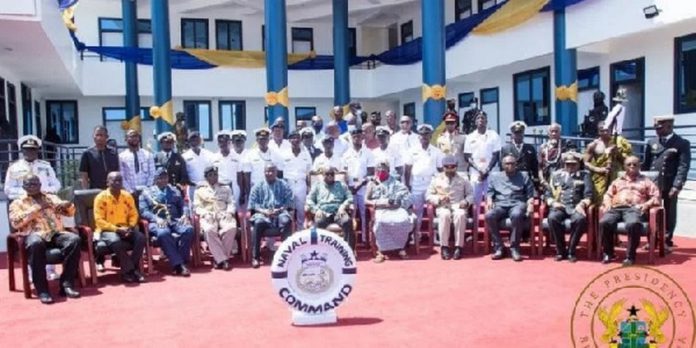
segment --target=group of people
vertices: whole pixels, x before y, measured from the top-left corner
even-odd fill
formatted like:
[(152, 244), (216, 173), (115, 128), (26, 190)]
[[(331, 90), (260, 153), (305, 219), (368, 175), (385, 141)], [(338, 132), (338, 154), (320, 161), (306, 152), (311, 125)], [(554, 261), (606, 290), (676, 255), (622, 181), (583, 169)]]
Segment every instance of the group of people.
[[(217, 152), (204, 149), (199, 132), (187, 132), (186, 151), (176, 151), (177, 136), (169, 131), (158, 135), (159, 151), (154, 154), (140, 147), (141, 136), (137, 130), (127, 131), (125, 148), (119, 153), (107, 145), (109, 131), (100, 125), (93, 132), (94, 145), (83, 153), (79, 167), (81, 188), (102, 190), (94, 200), (95, 241), (117, 257), (124, 282), (145, 282), (139, 267), (146, 238), (156, 238), (175, 274), (188, 277), (193, 233), (192, 221), (196, 217), (217, 269), (230, 269), (230, 257), (243, 250), (237, 239), (239, 229), (249, 225), (251, 264), (256, 269), (262, 264), (261, 244), (272, 250), (277, 237), (283, 238), (304, 227), (338, 225), (345, 240), (355, 249), (357, 228), (366, 240), (368, 207), (374, 209), (372, 226), (377, 252), (373, 260), (381, 263), (394, 254), (407, 259), (406, 247), (417, 238), (426, 205), (433, 205), (442, 259), (462, 259), (468, 216), (477, 217), (484, 203), (486, 227), (493, 245), (492, 259), (503, 259), (507, 253), (500, 230), (510, 230), (509, 253), (514, 261), (522, 261), (519, 247), (528, 229), (535, 199), (541, 199), (549, 207), (548, 226), (556, 247), (556, 260), (576, 261), (576, 247), (587, 226), (587, 209), (593, 204), (600, 205), (604, 214), (600, 222), (604, 251), (603, 263), (614, 259), (614, 236), (617, 221), (624, 221), (630, 236), (626, 265), (633, 264), (643, 226), (639, 222), (652, 207), (664, 205), (667, 217), (667, 246), (671, 247), (676, 218), (676, 201), (686, 179), (690, 161), (690, 143), (673, 133), (673, 117), (655, 118), (657, 138), (647, 143), (642, 169), (659, 172), (657, 184), (640, 173), (640, 160), (632, 154), (631, 144), (599, 123), (599, 137), (590, 143), (583, 154), (562, 138), (559, 124), (548, 126), (549, 140), (538, 148), (525, 142), (525, 124), (517, 120), (510, 125), (511, 143), (503, 144), (499, 135), (487, 127), (487, 114), (480, 110), (475, 114), (473, 132), (461, 134), (458, 114), (449, 110), (443, 117), (444, 129), (440, 135), (428, 123), (413, 127), (413, 118), (387, 111), (384, 125), (378, 112), (365, 117), (358, 103), (351, 103), (345, 116), (341, 107), (335, 107), (326, 126), (318, 115), (285, 135), (286, 126), (280, 117), (267, 128), (254, 130), (255, 143), (247, 148), (247, 133), (241, 129), (216, 133)], [(4, 188), (12, 200), (9, 220), (18, 233), (26, 234), (33, 281), (42, 302), (53, 302), (47, 288), (44, 250), (49, 247), (59, 247), (65, 258), (60, 291), (69, 297), (79, 297), (72, 284), (79, 258), (79, 238), (62, 226), (60, 215), (73, 216), (75, 207), (53, 195), (61, 187), (50, 165), (36, 157), (42, 142), (30, 135), (17, 141), (25, 157), (9, 168)], [(139, 219), (147, 220), (147, 236), (138, 227)], [(570, 220), (570, 240), (566, 248), (566, 219)], [(361, 222), (354, 225), (353, 215)]]

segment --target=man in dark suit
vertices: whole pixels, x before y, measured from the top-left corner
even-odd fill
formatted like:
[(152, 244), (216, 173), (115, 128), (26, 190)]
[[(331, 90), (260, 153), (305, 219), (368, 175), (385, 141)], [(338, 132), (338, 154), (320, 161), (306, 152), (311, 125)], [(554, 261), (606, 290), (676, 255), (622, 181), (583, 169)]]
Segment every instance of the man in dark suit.
[(671, 250), (673, 244), (672, 239), (677, 219), (677, 206), (678, 196), (684, 185), (690, 168), (691, 156), (690, 142), (673, 132), (674, 116), (654, 116), (654, 125), (657, 137), (649, 140), (646, 147), (642, 170), (659, 172), (656, 183), (660, 190), (666, 214), (666, 242), (667, 250)]
[(179, 153), (173, 151), (176, 141), (176, 136), (170, 132), (164, 132), (157, 137), (160, 144), (160, 151), (155, 156), (155, 165), (156, 169), (164, 167), (169, 175), (169, 182), (179, 188), (183, 194), (185, 192), (184, 185), (190, 184), (185, 161)]
[[(524, 133), (527, 126), (523, 121), (515, 121), (510, 126), (510, 130), (512, 135), (512, 139), (511, 143), (503, 145), (500, 152), (500, 159), (511, 156), (516, 159), (516, 166), (519, 171), (527, 172), (536, 187), (539, 187), (539, 164), (536, 150), (533, 145), (524, 143)], [(502, 161), (499, 161), (501, 171), (504, 170)]]

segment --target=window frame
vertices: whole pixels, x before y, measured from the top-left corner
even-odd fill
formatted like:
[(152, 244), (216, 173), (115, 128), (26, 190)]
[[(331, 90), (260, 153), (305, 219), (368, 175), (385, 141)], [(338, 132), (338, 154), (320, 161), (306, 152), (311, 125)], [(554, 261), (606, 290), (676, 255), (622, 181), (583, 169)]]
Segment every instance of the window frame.
[(4, 78), (0, 77), (0, 119), (4, 119), (5, 120), (9, 123), (8, 115), (7, 112), (7, 103), (6, 98), (7, 100), (6, 91), (6, 81)]
[[(525, 122), (529, 126), (539, 126), (550, 125), (551, 121), (551, 83), (550, 66), (529, 70), (517, 73), (513, 75), (513, 120), (520, 120)], [(542, 106), (546, 101), (546, 106), (548, 110), (546, 116), (542, 119), (540, 121), (538, 115), (534, 115), (533, 120), (527, 119), (527, 115), (522, 115), (523, 119), (519, 119), (518, 116), (519, 106), (518, 93), (517, 89), (518, 83), (518, 79), (528, 77), (530, 96), (529, 102), (533, 101), (532, 86), (532, 82), (535, 75), (539, 74), (542, 73), (546, 75), (546, 84), (542, 85)]]
[[(104, 29), (102, 21), (110, 20), (119, 21), (121, 22), (121, 27), (123, 28), (123, 19), (119, 17), (98, 17), (99, 45), (102, 46), (103, 44), (103, 33), (119, 33), (123, 34), (123, 29), (120, 30), (110, 29)], [(140, 40), (140, 35), (147, 34), (152, 35), (152, 26), (151, 19), (143, 18), (139, 18), (137, 28), (138, 43), (138, 47), (142, 47)], [(143, 30), (142, 25), (148, 25), (150, 29), (148, 30)], [(100, 60), (102, 61), (106, 60), (104, 56), (100, 55)]]
[[(455, 22), (469, 17), (473, 15), (473, 0), (455, 0), (454, 3)], [(468, 1), (468, 9), (462, 10), (461, 11), (458, 5), (459, 1)], [(468, 15), (464, 16), (461, 16), (468, 11)]]
[(34, 117), (32, 91), (28, 86), (23, 83), (20, 84), (22, 107), (22, 123), (23, 135), (35, 134), (34, 127)]
[[(219, 100), (218, 103), (218, 113), (219, 129), (223, 131), (223, 114), (222, 110), (224, 105), (236, 105), (242, 108), (242, 114), (240, 119), (236, 119), (236, 115), (232, 115), (232, 119), (231, 121), (232, 125), (231, 129), (235, 130), (237, 129), (246, 130), (246, 100)], [(241, 120), (241, 126), (237, 123)]]
[[(314, 28), (310, 27), (291, 27), (291, 43), (290, 41), (291, 48), (293, 53), (296, 53), (294, 48), (294, 44), (296, 41), (299, 42), (305, 42), (309, 41), (310, 43), (310, 51), (314, 51), (315, 50), (314, 43)], [(303, 39), (296, 39), (295, 35), (297, 31), (306, 31), (310, 34), (310, 38), (309, 40)]]
[[(215, 19), (215, 40), (216, 46), (215, 46), (217, 50), (242, 51), (243, 51), (243, 24), (241, 20), (237, 20)], [(231, 47), (230, 32), (230, 25), (232, 24), (239, 25), (239, 49), (233, 49), (229, 47)], [(228, 38), (227, 43), (229, 48), (221, 48), (219, 38), (218, 39), (220, 27), (223, 24), (227, 25)]]
[[(578, 92), (582, 92), (584, 91), (600, 89), (601, 81), (600, 66), (590, 67), (585, 69), (581, 69), (577, 71), (577, 78)], [(580, 81), (583, 80), (579, 77), (584, 74), (591, 74), (597, 76), (597, 83), (595, 84), (592, 83), (592, 78), (590, 78), (587, 86), (581, 86)]]
[[(295, 110), (295, 122), (302, 120), (307, 121), (311, 121), (311, 117), (316, 115), (316, 112), (317, 108), (313, 106), (296, 106), (294, 112)], [(311, 109), (311, 112), (309, 112), (309, 118), (304, 118), (307, 116), (301, 116), (298, 114), (302, 111), (310, 111)]]
[(471, 100), (472, 101), (476, 99), (476, 97), (475, 92), (471, 91), (472, 92), (468, 92), (458, 93), (457, 98), (457, 109), (459, 110), (463, 108), (468, 108), (471, 104), (471, 102), (468, 104), (464, 105), (462, 105), (462, 101), (463, 97), (467, 96), (471, 96)]
[(355, 27), (350, 27), (348, 28), (349, 50), (349, 56), (352, 58), (357, 56), (357, 31)]
[(6, 90), (7, 96), (7, 115), (10, 126), (10, 130), (14, 138), (17, 138), (18, 134), (18, 110), (19, 112), (17, 101), (17, 90), (16, 85), (9, 82), (7, 82)]
[[(209, 22), (209, 18), (198, 18), (182, 17), (180, 20), (180, 44), (183, 49), (206, 49), (206, 50), (210, 48)], [(195, 25), (197, 23), (201, 23), (205, 24), (205, 31), (204, 29), (205, 37), (205, 47), (189, 47), (185, 46), (185, 25), (186, 22), (194, 23), (194, 30), (193, 34), (194, 38), (194, 46), (195, 46), (195, 39), (197, 31)]]
[(493, 5), (490, 7), (492, 7), (501, 3), (505, 2), (507, 0), (478, 0), (477, 4), (478, 6), (478, 13), (479, 13), (484, 10), (483, 5), (489, 2), (493, 2)]
[[(46, 125), (47, 129), (53, 127), (54, 125), (51, 121), (51, 112), (50, 114), (52, 104), (61, 104), (61, 118), (63, 115), (62, 109), (64, 104), (73, 104), (75, 112), (75, 124), (79, 126), (79, 107), (78, 100), (62, 99), (54, 99), (45, 101), (46, 109)], [(73, 141), (66, 141), (62, 136), (61, 132), (57, 128), (56, 131), (61, 137), (61, 144), (75, 144), (75, 145), (80, 143), (79, 137), (80, 133), (78, 127), (76, 127), (74, 136), (75, 140)]]
[[(400, 31), (399, 33), (401, 46), (402, 45), (415, 39), (414, 35), (413, 20), (408, 20), (410, 21), (405, 22), (400, 25)], [(411, 36), (410, 37), (405, 34), (405, 29), (409, 29), (410, 33), (407, 33)], [(407, 41), (404, 39), (408, 38), (408, 40)]]
[[(210, 100), (193, 100), (184, 100), (182, 104), (185, 116), (186, 123), (189, 130), (199, 131), (203, 140), (206, 141), (213, 141), (213, 134), (212, 111), (212, 104)], [(207, 103), (209, 112), (208, 116), (208, 120), (210, 127), (208, 134), (203, 134), (200, 130), (200, 116), (198, 113), (198, 105)], [(193, 123), (191, 122), (189, 117), (186, 113), (187, 104), (193, 104), (194, 102), (196, 105), (196, 116), (198, 116), (198, 120), (195, 124), (195, 127), (192, 127)]]
[[(679, 114), (692, 113), (696, 112), (696, 105), (691, 107), (687, 106), (682, 107), (681, 102), (681, 85), (683, 84), (682, 77), (684, 70), (684, 65), (681, 61), (683, 52), (682, 45), (685, 41), (696, 41), (696, 33), (684, 35), (685, 36), (675, 37), (674, 42), (674, 85), (673, 98), (674, 102), (673, 109), (673, 114)], [(696, 79), (696, 77), (692, 78)]]

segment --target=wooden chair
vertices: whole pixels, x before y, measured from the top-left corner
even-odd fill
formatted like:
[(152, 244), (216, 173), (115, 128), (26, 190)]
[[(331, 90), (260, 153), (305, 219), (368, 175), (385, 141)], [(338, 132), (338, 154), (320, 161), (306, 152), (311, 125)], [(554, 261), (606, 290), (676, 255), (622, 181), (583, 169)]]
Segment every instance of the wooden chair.
[[(106, 256), (112, 254), (104, 241), (94, 241), (94, 230), (95, 226), (94, 217), (94, 198), (103, 190), (97, 189), (88, 189), (86, 190), (76, 190), (74, 193), (74, 202), (77, 210), (76, 219), (77, 229), (82, 237), (87, 241), (90, 275), (91, 281), (93, 285), (98, 284), (98, 278), (96, 268), (96, 256)], [(146, 257), (142, 258), (139, 267), (141, 272), (143, 272), (145, 263), (149, 256), (147, 253), (148, 248), (145, 248)]]
[[(349, 213), (353, 222), (353, 226), (360, 226), (358, 219), (357, 208), (354, 203), (352, 206), (347, 209), (347, 213)], [(324, 229), (338, 235), (343, 239), (343, 231), (340, 225), (336, 223), (331, 223)], [(314, 215), (305, 207), (305, 223), (303, 227), (305, 229), (312, 227), (314, 219)], [(311, 187), (318, 182), (323, 180), (323, 173), (318, 173), (310, 176), (310, 186), (307, 192), (311, 191)], [(335, 180), (346, 183), (346, 177), (345, 173), (338, 172), (340, 173), (336, 173)], [(360, 239), (358, 237), (362, 232), (359, 228), (354, 228), (355, 239), (356, 243), (355, 247), (357, 251), (357, 243)]]
[[(527, 224), (526, 229), (529, 229), (530, 235), (529, 234), (530, 256), (535, 257), (538, 251), (537, 247), (539, 235), (534, 232), (539, 230), (533, 227), (539, 225), (541, 220), (539, 209), (540, 203), (536, 199), (534, 204), (535, 208), (531, 215), (527, 219)], [(486, 203), (482, 202), (481, 206), (484, 219), (484, 254), (491, 254), (491, 244), (489, 228), (485, 222), (485, 214), (489, 211)], [(512, 225), (510, 217), (506, 217), (501, 227), (500, 233), (503, 237), (510, 234)]]
[[(15, 262), (18, 262), (21, 270), (24, 297), (28, 299), (32, 297), (31, 284), (29, 277), (28, 266), (28, 254), (26, 250), (26, 237), (12, 231), (7, 237), (7, 256), (9, 277), (8, 278), (10, 291), (16, 291), (15, 266)], [(80, 235), (81, 239), (81, 257), (78, 268), (79, 283), (82, 288), (86, 287), (86, 280), (82, 261), (85, 255), (89, 258), (87, 250), (87, 242), (84, 235)], [(46, 250), (46, 258), (47, 264), (61, 264), (63, 261), (63, 257), (59, 248), (51, 248)]]
[[(541, 203), (539, 210), (539, 219), (541, 219), (541, 223), (535, 223), (533, 226), (533, 234), (538, 236), (537, 250), (536, 254), (543, 258), (545, 246), (549, 244), (547, 241), (552, 239), (549, 228), (548, 217), (549, 208), (545, 203)], [(587, 219), (586, 234), (586, 248), (588, 260), (592, 259), (595, 251), (597, 234), (597, 214), (598, 210), (595, 205), (591, 205), (585, 209)], [(567, 234), (570, 232), (570, 218), (564, 220), (564, 226)]]
[[(202, 244), (205, 240), (200, 227), (200, 218), (197, 214), (193, 213), (192, 222), (194, 230), (192, 245), (192, 262), (194, 267), (202, 267), (204, 262), (203, 259), (210, 256)], [(239, 254), (241, 255), (242, 261), (246, 263), (249, 259), (249, 245), (247, 229), (247, 222), (250, 215), (248, 212), (237, 212), (236, 217), (238, 232), (236, 237), (238, 240)]]
[[(472, 203), (469, 207), (466, 218), (465, 238), (470, 237), (472, 238), (472, 244), (470, 252), (473, 254), (477, 254), (479, 250), (479, 241), (484, 239), (483, 232), (484, 234), (484, 217), (481, 213), (481, 207), (479, 210), (479, 214), (473, 214), (474, 207)], [(433, 226), (434, 234), (438, 233), (437, 207), (428, 205), (428, 208), (432, 208)], [(451, 225), (451, 230), (454, 231), (454, 224)], [(441, 246), (444, 241), (440, 241)]]
[[(424, 206), (424, 213), (418, 233), (427, 235), (428, 237), (429, 250), (432, 251), (434, 247), (434, 240), (436, 232), (434, 227), (435, 221), (434, 207), (428, 203)], [(369, 244), (373, 255), (377, 255), (377, 250), (374, 227), (374, 219), (376, 211), (374, 205), (366, 204), (366, 213), (367, 227), (369, 235)], [(420, 253), (420, 235), (414, 235), (414, 245), (416, 256)]]
[[(650, 209), (647, 221), (642, 222), (643, 228), (643, 232), (642, 236), (648, 237), (648, 264), (654, 264), (655, 260), (655, 249), (658, 249), (659, 256), (663, 258), (666, 254), (665, 249), (666, 217), (664, 207), (654, 207)], [(602, 253), (602, 232), (599, 223), (605, 212), (600, 209), (595, 224), (597, 227), (598, 235), (596, 239), (596, 257), (600, 260)], [(620, 235), (627, 235), (626, 227), (624, 222), (620, 222), (617, 226), (617, 235), (616, 233), (617, 242)], [(640, 173), (655, 182), (658, 177), (659, 173), (654, 171), (646, 171)], [(626, 172), (620, 171), (617, 177), (623, 176)]]

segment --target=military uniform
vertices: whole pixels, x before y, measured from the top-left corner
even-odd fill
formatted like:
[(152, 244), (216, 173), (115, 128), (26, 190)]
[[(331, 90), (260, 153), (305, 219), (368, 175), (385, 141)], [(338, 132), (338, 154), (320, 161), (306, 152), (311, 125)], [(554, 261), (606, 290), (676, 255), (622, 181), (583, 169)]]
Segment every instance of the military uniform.
[[(162, 151), (158, 152), (155, 156), (155, 168), (165, 168), (169, 176), (169, 183), (176, 186), (183, 185), (187, 185), (190, 183), (186, 166), (186, 163), (180, 154), (172, 150), (168, 152)], [(158, 140), (161, 142), (170, 140), (176, 142), (176, 138), (172, 132), (166, 132), (158, 136)]]
[[(436, 206), (436, 216), (438, 223), (438, 233), (442, 247), (441, 251), (443, 258), (448, 258), (448, 247), (450, 236), (450, 227), (454, 222), (455, 246), (458, 260), (461, 254), (461, 250), (464, 245), (464, 237), (466, 229), (467, 213), (467, 209), (462, 209), (461, 204), (465, 202), (467, 206), (473, 204), (473, 190), (471, 184), (459, 174), (455, 174), (452, 178), (449, 178), (446, 173), (439, 173), (431, 182), (427, 194), (427, 200)], [(443, 161), (443, 165), (457, 164), (452, 156), (447, 156)], [(441, 203), (446, 196), (449, 201), (446, 203)]]
[[(237, 224), (235, 217), (236, 212), (234, 195), (231, 189), (227, 186), (217, 183), (211, 186), (207, 181), (203, 181), (198, 186), (195, 192), (194, 206), (196, 214), (200, 216), (200, 224), (201, 230), (209, 247), (215, 261), (219, 265), (228, 261), (232, 251), (236, 234)], [(218, 171), (213, 167), (207, 167), (204, 172), (206, 176), (213, 171)]]
[[(539, 164), (536, 149), (530, 144), (523, 143), (517, 144), (514, 141), (503, 146), (500, 151), (500, 157), (501, 161), (499, 161), (500, 170), (503, 170), (502, 165), (502, 159), (509, 155), (517, 159), (517, 169), (528, 173), (536, 186), (539, 182)], [(515, 121), (510, 127), (511, 132), (515, 133), (522, 132), (526, 129), (526, 123), (519, 121)]]
[[(666, 244), (671, 247), (672, 245), (672, 237), (675, 229), (677, 218), (677, 205), (678, 197), (669, 198), (669, 193), (671, 189), (682, 190), (687, 178), (690, 167), (691, 159), (691, 152), (690, 142), (676, 134), (673, 133), (667, 136), (654, 138), (649, 140), (645, 150), (644, 160), (642, 166), (642, 170), (647, 171), (655, 171), (659, 172), (656, 183), (660, 190), (666, 214), (666, 225), (667, 231)], [(659, 122), (673, 120), (673, 117), (656, 118), (656, 128), (659, 127)]]
[[(555, 240), (558, 260), (562, 259), (567, 256), (573, 260), (575, 259), (575, 250), (587, 225), (587, 216), (575, 210), (579, 204), (584, 208), (590, 204), (592, 197), (592, 185), (589, 172), (582, 170), (571, 173), (565, 169), (561, 169), (552, 174), (545, 197), (550, 210), (548, 218), (549, 229)], [(565, 233), (566, 229), (564, 221), (570, 218), (570, 241), (568, 251), (565, 247)], [(574, 163), (579, 166), (579, 161), (573, 153), (568, 153), (564, 158), (564, 163)], [(554, 203), (560, 203), (563, 207), (553, 207)]]
[(57, 178), (54, 170), (51, 166), (49, 162), (37, 159), (31, 162), (29, 162), (24, 159), (20, 159), (11, 164), (6, 174), (4, 191), (10, 200), (14, 200), (24, 194), (23, 183), (24, 177), (31, 174), (38, 176), (41, 182), (41, 191), (45, 193), (50, 193), (54, 194), (61, 188), (61, 184)]
[(465, 140), (466, 140), (466, 136), (457, 132), (451, 133), (444, 131), (438, 138), (436, 144), (438, 149), (445, 155), (451, 155), (455, 157), (457, 161), (458, 165), (457, 171), (462, 172), (467, 171), (467, 166), (463, 156)]

